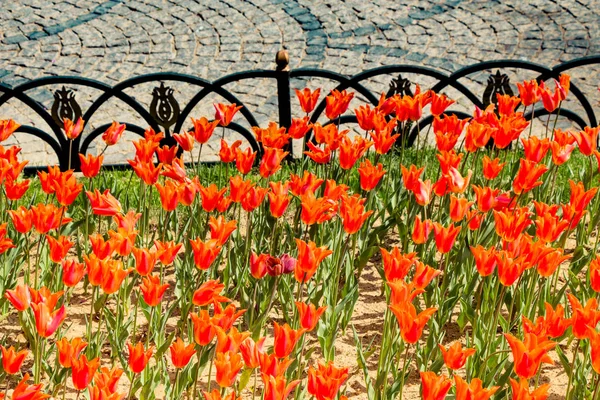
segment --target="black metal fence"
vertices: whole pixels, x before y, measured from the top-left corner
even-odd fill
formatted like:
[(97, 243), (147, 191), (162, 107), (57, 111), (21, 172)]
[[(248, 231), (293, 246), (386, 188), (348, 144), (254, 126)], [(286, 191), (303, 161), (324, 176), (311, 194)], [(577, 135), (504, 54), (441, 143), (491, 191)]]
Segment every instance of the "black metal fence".
[[(513, 94), (509, 77), (501, 71), (509, 68), (535, 72), (538, 81), (554, 78), (572, 69), (600, 63), (600, 56), (584, 57), (549, 68), (529, 61), (505, 60), (483, 62), (468, 66), (449, 74), (429, 67), (413, 65), (391, 65), (370, 69), (350, 77), (329, 70), (308, 68), (290, 69), (286, 50), (277, 53), (275, 70), (253, 70), (230, 74), (214, 81), (210, 81), (194, 76), (175, 73), (155, 73), (132, 78), (112, 86), (95, 80), (72, 76), (58, 76), (39, 78), (14, 87), (0, 84), (0, 107), (12, 99), (16, 99), (46, 122), (51, 131), (46, 131), (30, 125), (22, 125), (17, 131), (33, 135), (50, 145), (57, 157), (61, 168), (66, 169), (70, 158), (72, 168), (79, 169), (78, 153), (86, 154), (93, 140), (102, 134), (110, 124), (111, 120), (91, 130), (87, 130), (70, 144), (64, 134), (62, 119), (67, 118), (74, 120), (81, 117), (88, 122), (103, 104), (110, 100), (117, 99), (134, 110), (145, 123), (144, 127), (127, 122), (127, 130), (142, 136), (147, 126), (165, 133), (164, 144), (175, 144), (171, 134), (180, 131), (194, 108), (209, 95), (219, 95), (223, 101), (244, 106), (244, 102), (224, 86), (232, 83), (255, 79), (271, 79), (276, 81), (278, 122), (282, 127), (289, 127), (292, 119), (292, 99), (291, 80), (320, 78), (334, 81), (338, 90), (349, 89), (355, 91), (375, 106), (378, 102), (380, 94), (369, 90), (363, 83), (369, 79), (387, 76), (390, 82), (387, 95), (411, 93), (411, 83), (401, 74), (414, 74), (428, 77), (437, 82), (429, 88), (437, 92), (450, 88), (455, 89), (474, 105), (482, 109), (496, 101), (496, 93)], [(572, 109), (565, 107), (560, 108), (560, 115), (580, 127), (597, 125), (597, 119), (590, 100), (578, 86), (576, 81), (572, 80), (570, 89), (577, 106)], [(148, 109), (124, 91), (142, 84), (155, 82), (157, 86), (152, 90), (152, 100)], [(61, 89), (54, 91), (54, 100), (50, 110), (46, 109), (26, 92), (53, 85), (62, 85)], [(196, 93), (183, 107), (176, 99), (172, 88), (164, 84), (171, 81), (181, 82), (198, 88)], [(458, 81), (470, 74), (493, 71), (479, 95)], [(95, 89), (101, 93), (84, 111), (78, 103), (71, 88), (79, 86)], [(231, 123), (228, 128), (242, 135), (256, 151), (261, 151), (260, 145), (250, 130), (238, 123)], [(427, 116), (412, 128), (407, 144), (413, 143), (418, 134), (432, 122), (432, 116)], [(243, 107), (239, 112), (249, 126), (259, 126), (257, 120), (248, 107)], [(322, 115), (325, 109), (324, 98), (317, 106), (311, 117), (311, 122), (316, 122)], [(343, 115), (339, 123), (356, 123), (355, 115)], [(447, 113), (453, 113), (462, 118), (470, 116), (463, 111), (449, 109)], [(541, 117), (549, 113), (541, 108), (534, 111), (536, 117)], [(531, 110), (524, 118), (532, 119)]]

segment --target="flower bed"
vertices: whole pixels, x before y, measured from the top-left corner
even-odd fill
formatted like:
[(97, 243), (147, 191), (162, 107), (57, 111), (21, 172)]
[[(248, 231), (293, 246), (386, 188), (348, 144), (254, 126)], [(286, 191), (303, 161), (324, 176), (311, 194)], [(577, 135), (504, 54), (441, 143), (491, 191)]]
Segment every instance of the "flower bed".
[[(220, 165), (204, 166), (190, 154), (231, 123), (240, 107), (216, 104), (215, 120), (193, 119), (194, 130), (174, 135), (178, 146), (160, 146), (163, 135), (150, 129), (135, 145), (130, 174), (101, 171), (103, 155), (80, 155), (82, 176), (52, 166), (32, 180), (20, 178), (25, 163), (18, 159), (19, 148), (0, 148), (2, 284), (2, 355), (4, 395), (13, 399), (74, 398), (106, 399), (203, 398), (207, 400), (248, 398), (385, 399), (407, 398), (440, 399), (547, 399), (551, 390), (573, 399), (596, 398), (600, 371), (600, 314), (595, 293), (600, 290), (600, 258), (596, 257), (600, 200), (596, 198), (598, 127), (571, 133), (553, 129), (549, 117), (543, 138), (532, 135), (533, 125), (523, 115), (541, 101), (545, 110), (558, 114), (569, 90), (569, 77), (563, 74), (553, 89), (533, 81), (518, 84), (521, 98), (497, 95), (497, 105), (476, 111), (468, 121), (444, 113), (453, 100), (430, 91), (381, 99), (376, 107), (362, 105), (354, 110), (362, 135), (352, 135), (338, 125), (353, 99), (353, 93), (333, 91), (326, 97), (328, 125), (308, 122), (321, 93), (305, 89), (296, 93), (306, 117), (294, 118), (289, 130), (275, 125), (253, 129), (265, 152), (259, 156), (240, 142), (221, 141)], [(406, 135), (425, 110), (433, 115), (434, 152), (425, 138), (417, 140), (416, 149), (405, 149)], [(114, 122), (102, 136), (107, 148), (118, 142), (126, 126)], [(287, 160), (290, 140), (305, 140), (307, 158)], [(69, 141), (78, 138), (86, 122), (65, 120), (64, 132)], [(558, 364), (553, 373), (566, 376), (566, 388), (550, 387), (546, 364)], [(19, 126), (9, 119), (0, 123), (0, 140), (6, 140)]]

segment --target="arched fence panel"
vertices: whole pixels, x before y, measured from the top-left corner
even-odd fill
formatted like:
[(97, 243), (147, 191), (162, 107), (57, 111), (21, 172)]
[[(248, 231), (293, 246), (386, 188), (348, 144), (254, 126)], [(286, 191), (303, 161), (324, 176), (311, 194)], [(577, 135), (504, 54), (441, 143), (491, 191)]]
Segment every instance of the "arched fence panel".
[[(276, 60), (277, 67), (273, 70), (252, 70), (230, 74), (213, 81), (190, 75), (174, 73), (159, 73), (137, 76), (113, 85), (109, 85), (95, 80), (71, 76), (57, 76), (40, 78), (12, 87), (0, 83), (0, 109), (9, 102), (17, 102), (19, 109), (32, 114), (47, 127), (24, 124), (17, 131), (32, 136), (48, 144), (47, 148), (54, 152), (62, 169), (73, 168), (79, 170), (79, 153), (91, 152), (92, 144), (114, 120), (126, 124), (129, 132), (142, 136), (147, 128), (164, 132), (163, 146), (176, 144), (171, 134), (190, 128), (189, 120), (198, 105), (211, 99), (226, 103), (234, 103), (243, 106), (235, 121), (227, 129), (245, 140), (252, 149), (261, 153), (262, 149), (250, 128), (260, 125), (256, 113), (261, 111), (245, 103), (235, 90), (238, 85), (267, 81), (273, 83), (273, 94), (277, 99), (274, 115), (268, 116), (286, 128), (290, 126), (296, 101), (293, 89), (315, 80), (330, 82), (332, 89), (354, 91), (361, 99), (376, 106), (383, 92), (387, 96), (413, 94), (417, 82), (425, 80), (428, 87), (420, 86), (421, 90), (431, 89), (437, 92), (451, 91), (462, 98), (460, 107), (448, 110), (461, 118), (468, 117), (475, 107), (482, 109), (496, 102), (496, 94), (517, 94), (515, 71), (524, 71), (540, 82), (558, 78), (560, 74), (600, 68), (600, 56), (584, 57), (551, 67), (519, 60), (494, 60), (466, 66), (452, 73), (418, 65), (393, 65), (377, 67), (349, 76), (330, 70), (306, 68), (289, 69), (287, 52), (279, 51)], [(571, 81), (569, 103), (554, 111), (577, 127), (596, 126), (598, 122), (593, 106), (599, 93), (584, 89), (590, 84), (574, 77)], [(323, 94), (311, 116), (311, 122), (347, 124), (356, 124), (356, 119), (350, 110), (337, 121), (329, 121), (325, 116), (326, 103)], [(63, 118), (75, 120), (80, 117), (86, 121), (84, 132), (71, 143), (63, 133)], [(424, 114), (421, 120), (411, 126), (406, 145), (412, 145), (424, 131), (428, 132), (433, 116)], [(52, 105), (43, 104), (32, 95), (36, 90), (49, 90), (52, 94)], [(525, 119), (545, 117), (550, 114), (539, 105), (534, 109), (525, 109)], [(83, 105), (77, 97), (81, 88), (94, 92)], [(190, 94), (185, 101), (176, 89), (176, 85), (185, 85)], [(134, 121), (123, 120), (120, 112), (126, 107), (134, 117)], [(292, 156), (301, 156), (303, 148), (292, 148)], [(129, 167), (125, 160), (115, 167)], [(101, 110), (111, 103), (112, 107), (109, 111)], [(86, 122), (93, 120), (95, 124), (89, 127)], [(39, 165), (27, 168), (38, 169), (45, 166)], [(95, 121), (101, 117), (108, 120)]]

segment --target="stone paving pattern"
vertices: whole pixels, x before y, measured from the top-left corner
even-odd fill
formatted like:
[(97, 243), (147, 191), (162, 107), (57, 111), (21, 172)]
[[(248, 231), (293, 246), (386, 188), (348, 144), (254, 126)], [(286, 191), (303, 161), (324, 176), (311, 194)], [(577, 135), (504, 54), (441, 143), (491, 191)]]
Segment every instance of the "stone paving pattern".
[[(185, 73), (212, 80), (233, 72), (259, 68), (273, 69), (275, 53), (283, 47), (290, 51), (290, 67), (320, 67), (346, 74), (354, 74), (376, 66), (405, 63), (428, 66), (449, 72), (483, 60), (506, 59), (526, 60), (550, 66), (583, 56), (600, 54), (600, 0), (438, 0), (329, 0), (325, 1), (297, 0), (139, 0), (5, 0), (0, 3), (0, 84), (16, 85), (34, 78), (56, 75), (77, 75), (113, 84), (137, 75), (165, 71)], [(260, 124), (276, 119), (275, 82), (255, 80), (229, 86), (253, 111)], [(55, 162), (46, 144), (28, 135), (18, 134), (15, 140), (24, 148), (23, 153), (34, 165)], [(140, 123), (140, 118), (115, 100), (100, 109), (88, 126), (97, 126), (115, 119)], [(13, 100), (0, 108), (0, 118), (11, 118), (48, 130), (46, 125), (18, 102)], [(596, 100), (599, 67), (586, 67), (573, 75), (582, 89)], [(99, 92), (80, 87), (75, 94), (84, 111)], [(178, 101), (183, 105), (198, 89), (190, 86), (173, 84)], [(28, 93), (47, 108), (52, 105), (52, 91), (39, 88)], [(152, 85), (143, 85), (129, 93), (144, 104), (149, 104)], [(471, 76), (465, 85), (482, 94), (487, 74)], [(131, 145), (125, 143), (111, 152), (109, 159), (122, 162), (131, 151)], [(198, 106), (193, 116), (212, 115), (211, 101), (219, 99), (214, 95)], [(373, 80), (372, 87), (379, 91), (387, 89), (390, 76)], [(331, 82), (313, 80), (311, 86), (323, 85), (326, 90), (333, 87)], [(303, 87), (307, 82), (293, 82), (294, 87)]]

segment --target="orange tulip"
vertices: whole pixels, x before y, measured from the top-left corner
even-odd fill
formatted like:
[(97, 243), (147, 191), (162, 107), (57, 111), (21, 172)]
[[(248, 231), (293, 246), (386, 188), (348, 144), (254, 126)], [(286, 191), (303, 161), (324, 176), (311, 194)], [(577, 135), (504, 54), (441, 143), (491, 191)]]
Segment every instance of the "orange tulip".
[(128, 231), (123, 228), (118, 228), (118, 231), (109, 230), (108, 233), (110, 237), (111, 246), (120, 256), (124, 257), (128, 256), (132, 252), (137, 235), (137, 231)]
[(303, 154), (307, 156), (317, 164), (326, 164), (331, 160), (332, 150), (328, 145), (323, 149), (315, 145), (311, 142), (307, 142), (307, 146), (312, 151), (304, 151)]
[(407, 343), (413, 344), (419, 341), (425, 326), (431, 317), (437, 310), (436, 308), (430, 308), (426, 309), (417, 315), (415, 307), (410, 303), (405, 303), (391, 304), (389, 307), (395, 315), (399, 324), (402, 338)]
[(98, 234), (94, 234), (89, 236), (91, 244), (91, 248), (95, 256), (101, 259), (105, 259), (111, 256), (114, 251), (113, 243), (109, 240), (105, 241), (102, 235)]
[(69, 250), (73, 244), (67, 236), (59, 236), (58, 240), (51, 236), (45, 235), (49, 246), (49, 252), (50, 258), (53, 262), (58, 263), (62, 261), (67, 254)]
[(399, 248), (395, 247), (389, 252), (381, 247), (380, 249), (382, 258), (384, 273), (387, 281), (390, 282), (403, 279), (407, 276), (410, 269), (417, 261), (416, 253), (402, 254), (399, 249)]
[(277, 148), (268, 147), (265, 148), (263, 156), (260, 163), (259, 171), (260, 175), (264, 178), (268, 178), (281, 169), (281, 161), (290, 153)]
[(150, 274), (154, 268), (157, 260), (157, 255), (156, 251), (149, 250), (144, 248), (133, 248), (132, 252), (134, 256), (136, 265), (135, 267), (138, 274), (142, 276), (146, 276)]
[(102, 280), (101, 287), (105, 294), (112, 294), (117, 292), (120, 288), (125, 278), (134, 268), (126, 269), (122, 269), (122, 261), (112, 260), (108, 260), (108, 262), (105, 262), (102, 273)]
[(261, 374), (264, 385), (264, 391), (263, 396), (264, 400), (282, 400), (287, 399), (289, 395), (295, 388), (300, 382), (300, 380), (294, 380), (288, 384), (284, 376), (281, 375), (273, 376), (263, 373)]
[(450, 199), (450, 210), (449, 215), (451, 220), (455, 222), (459, 222), (463, 220), (470, 208), (473, 203), (469, 201), (465, 198), (458, 198), (451, 194)]
[(315, 243), (311, 241), (307, 242), (295, 238), (298, 251), (297, 263), (294, 272), (296, 280), (301, 283), (306, 282), (314, 275), (321, 262), (327, 257), (334, 253), (325, 246), (317, 247)]
[(7, 178), (5, 182), (5, 189), (6, 195), (8, 199), (13, 201), (21, 199), (28, 189), (29, 188), (30, 180), (26, 180), (19, 182), (11, 178)]
[(488, 276), (492, 274), (495, 268), (498, 263), (497, 253), (495, 247), (491, 247), (487, 249), (480, 245), (475, 247), (471, 246), (470, 248), (475, 260), (477, 270), (482, 277)]
[(538, 81), (534, 79), (529, 81), (524, 81), (521, 83), (516, 83), (519, 91), (519, 96), (522, 103), (525, 107), (536, 103), (540, 100), (539, 93)]
[(200, 286), (200, 288), (194, 292), (192, 300), (193, 304), (197, 306), (202, 307), (210, 304), (216, 302), (222, 303), (225, 302), (230, 302), (231, 300), (226, 297), (220, 295), (221, 291), (225, 288), (225, 285), (219, 282), (219, 280), (208, 280)]
[(442, 118), (434, 115), (433, 126), (433, 132), (434, 130), (436, 144), (439, 151), (449, 151), (454, 148), (464, 128), (468, 121), (468, 119), (460, 120), (456, 115), (452, 114), (451, 116), (445, 116)]
[(50, 336), (55, 332), (66, 317), (66, 312), (64, 304), (57, 310), (52, 310), (46, 303), (37, 303), (39, 304), (32, 303), (31, 306), (32, 307), (35, 319), (37, 332), (42, 337), (46, 338)]
[(21, 125), (17, 123), (13, 120), (11, 119), (7, 119), (9, 120), (0, 120), (0, 142), (2, 142), (8, 139)]
[(550, 213), (538, 213), (538, 216), (535, 222), (536, 228), (536, 235), (542, 242), (547, 243), (551, 243), (557, 240), (564, 231), (569, 225), (570, 221), (565, 220), (561, 218)]
[(219, 326), (215, 326), (216, 333), (217, 337), (217, 344), (215, 349), (216, 353), (225, 353), (230, 351), (237, 353), (239, 350), (240, 346), (249, 336), (251, 332), (240, 332), (233, 326), (230, 331), (226, 332)]
[(31, 230), (32, 224), (32, 212), (23, 206), (19, 206), (16, 210), (6, 210), (9, 214), (14, 227), (17, 232), (22, 233), (27, 233)]
[(193, 133), (194, 131), (194, 138), (201, 144), (207, 143), (214, 131), (216, 127), (219, 123), (219, 120), (215, 120), (210, 122), (204, 117), (199, 118), (201, 119), (196, 120), (192, 118), (192, 122), (194, 126)]
[(101, 367), (99, 371), (97, 371), (94, 377), (94, 381), (95, 387), (101, 388), (102, 390), (106, 390), (111, 393), (116, 393), (118, 383), (124, 371), (116, 366), (109, 370), (107, 367)]
[(109, 146), (116, 144), (122, 135), (126, 128), (126, 124), (120, 124), (114, 120), (110, 127), (103, 133), (102, 138), (108, 147)]
[(442, 400), (446, 398), (446, 396), (452, 385), (452, 381), (444, 375), (439, 376), (434, 373), (436, 372), (427, 371), (429, 372), (420, 372), (421, 379), (422, 385), (422, 396), (423, 400)]
[(512, 212), (508, 211), (494, 211), (495, 228), (496, 232), (504, 241), (509, 242), (515, 241), (520, 236), (524, 229), (528, 227), (532, 222), (529, 217), (530, 213), (527, 207), (515, 208)]
[(497, 106), (498, 112), (502, 117), (504, 115), (509, 116), (514, 114), (516, 108), (521, 101), (518, 97), (505, 94), (496, 93)]
[(72, 363), (72, 378), (74, 387), (78, 390), (84, 390), (89, 384), (92, 380), (95, 373), (99, 366), (99, 357), (92, 360), (88, 360), (84, 353), (78, 358), (73, 358)]
[(165, 292), (169, 288), (169, 284), (160, 284), (160, 278), (157, 276), (149, 275), (146, 277), (142, 278), (142, 283), (140, 286), (140, 290), (142, 293), (144, 300), (149, 306), (154, 307), (159, 305)]
[(133, 160), (127, 160), (132, 167), (137, 176), (147, 185), (153, 185), (157, 183), (163, 165), (164, 164), (160, 163), (156, 166), (151, 160), (147, 161), (143, 161), (137, 157)]
[(131, 343), (127, 343), (129, 354), (128, 364), (131, 370), (135, 375), (141, 372), (145, 369), (148, 362), (152, 356), (154, 348), (155, 347), (151, 346), (146, 351), (142, 342), (138, 342), (134, 347)]
[(424, 262), (416, 261), (416, 268), (412, 283), (414, 284), (416, 288), (423, 289), (428, 286), (431, 281), (436, 277), (441, 274), (441, 271), (433, 268), (423, 263)]
[(340, 209), (339, 213), (342, 220), (344, 229), (347, 234), (350, 235), (358, 232), (364, 223), (373, 212), (372, 210), (365, 212), (364, 204), (367, 200), (356, 195), (352, 196), (343, 196), (341, 199)]
[(528, 139), (522, 138), (521, 141), (522, 141), (525, 155), (525, 159), (533, 162), (538, 163), (543, 160), (548, 151), (550, 147), (550, 142), (548, 138), (540, 139), (534, 136)]
[(201, 270), (208, 270), (219, 254), (221, 247), (216, 239), (211, 239), (205, 242), (199, 238), (192, 241), (190, 238), (190, 243), (192, 247), (194, 258), (194, 262), (197, 268)]
[(501, 117), (492, 133), (492, 138), (495, 140), (494, 144), (498, 149), (503, 149), (509, 146), (513, 141), (517, 139), (529, 124), (529, 122), (524, 118), (523, 113), (515, 113), (509, 116), (505, 115), (501, 116)]
[(315, 175), (308, 171), (304, 171), (303, 177), (300, 177), (294, 174), (291, 174), (290, 179), (290, 191), (296, 196), (300, 196), (307, 192), (314, 193), (321, 185), (325, 181), (322, 179), (320, 179)]
[(228, 126), (231, 122), (234, 116), (243, 106), (236, 106), (235, 103), (227, 105), (219, 103), (220, 104), (214, 104), (215, 112), (215, 120), (218, 120), (221, 126)]
[(304, 112), (308, 114), (313, 111), (319, 98), (320, 94), (320, 87), (311, 92), (310, 88), (305, 88), (301, 91), (295, 88), (295, 92), (298, 99), (301, 107)]
[(590, 262), (589, 269), (589, 275), (590, 285), (592, 289), (596, 292), (600, 292), (600, 255), (598, 255)]
[(28, 385), (27, 382), (30, 378), (29, 374), (26, 373), (23, 378), (15, 388), (10, 399), (15, 400), (27, 399), (34, 400), (44, 400), (51, 397), (51, 396), (40, 391), (44, 385), (40, 384)]
[(159, 161), (162, 165), (172, 165), (177, 157), (178, 150), (178, 146), (171, 146), (165, 145), (156, 149), (156, 153), (158, 157)]
[(17, 284), (14, 290), (7, 289), (4, 296), (9, 301), (17, 311), (24, 311), (28, 309), (31, 301), (30, 293), (27, 286), (21, 284)]
[(538, 260), (537, 269), (538, 273), (542, 276), (546, 278), (552, 276), (561, 264), (572, 257), (572, 255), (563, 255), (563, 251), (562, 247), (557, 249), (551, 249)]
[(258, 142), (262, 144), (266, 152), (267, 148), (281, 149), (288, 145), (290, 136), (284, 131), (286, 131), (285, 127), (279, 127), (276, 123), (271, 121), (265, 129), (257, 127), (252, 127)]
[(179, 134), (174, 134), (172, 135), (173, 139), (177, 142), (180, 148), (184, 151), (189, 152), (193, 149), (194, 143), (194, 136), (189, 132), (185, 132), (185, 131)]
[(472, 379), (470, 383), (468, 383), (459, 376), (455, 375), (454, 377), (456, 386), (456, 392), (455, 399), (458, 400), (489, 400), (496, 392), (499, 388), (497, 385), (488, 389), (483, 389), (483, 383), (480, 379), (476, 378)]
[(243, 364), (241, 355), (235, 352), (229, 351), (225, 353), (218, 352), (214, 361), (214, 363), (216, 370), (216, 380), (220, 387), (225, 388), (233, 385), (239, 372), (243, 368)]
[(431, 105), (430, 110), (432, 115), (438, 116), (444, 113), (447, 108), (451, 105), (455, 103), (455, 101), (450, 99), (444, 94), (438, 94), (434, 92), (431, 95)]
[(586, 126), (583, 131), (571, 133), (577, 142), (580, 150), (583, 155), (588, 156), (593, 154), (597, 147), (598, 136), (600, 127), (591, 128)]
[(496, 158), (492, 161), (487, 155), (483, 157), (483, 174), (486, 179), (491, 180), (497, 177), (506, 163), (500, 163), (500, 159)]
[(248, 212), (251, 212), (260, 206), (264, 199), (269, 189), (259, 187), (251, 186), (247, 191), (243, 197), (241, 203), (244, 210)]
[(235, 161), (236, 157), (236, 152), (239, 147), (243, 142), (240, 140), (235, 141), (230, 147), (225, 140), (221, 139), (221, 148), (219, 154), (221, 161), (225, 163), (229, 163)]
[(251, 337), (247, 337), (239, 346), (240, 352), (244, 360), (246, 367), (252, 369), (256, 368), (260, 365), (261, 355), (264, 354), (264, 343), (266, 338), (262, 338), (255, 342)]
[(276, 357), (280, 358), (284, 358), (291, 354), (298, 341), (304, 333), (306, 331), (303, 329), (295, 330), (290, 327), (287, 323), (281, 326), (276, 322), (274, 322), (274, 344), (273, 351)]
[(552, 160), (554, 164), (558, 166), (563, 164), (568, 161), (575, 146), (573, 143), (575, 142), (575, 138), (571, 134), (567, 132), (563, 132), (559, 129), (554, 130), (554, 141), (550, 142), (550, 146), (552, 154)]
[(250, 271), (252, 276), (256, 279), (262, 279), (267, 273), (267, 262), (270, 257), (270, 254), (263, 254), (257, 255), (252, 250), (250, 257)]
[(354, 137), (354, 141), (352, 141), (345, 135), (341, 140), (339, 148), (339, 160), (341, 168), (347, 170), (353, 168), (358, 159), (362, 157), (373, 143), (365, 139), (361, 136), (358, 135)]
[(176, 209), (181, 197), (181, 192), (178, 185), (176, 185), (172, 180), (167, 180), (164, 186), (159, 183), (156, 183), (155, 186), (159, 194), (162, 207), (166, 212), (172, 211)]
[(75, 338), (70, 341), (63, 337), (62, 339), (56, 342), (56, 345), (58, 350), (59, 364), (65, 368), (71, 368), (72, 361), (78, 358), (83, 349), (87, 346), (87, 343), (80, 338)]
[(307, 304), (300, 302), (294, 302), (297, 308), (299, 313), (300, 325), (305, 331), (309, 332), (313, 330), (317, 325), (320, 317), (326, 309), (327, 307), (323, 306), (318, 308), (312, 303)]
[(200, 310), (198, 314), (192, 312), (190, 315), (192, 319), (193, 329), (193, 334), (195, 343), (201, 346), (205, 346), (209, 344), (213, 339), (216, 334), (216, 331), (213, 322), (210, 317), (208, 310)]
[(32, 223), (38, 233), (46, 233), (52, 230), (59, 228), (59, 226), (67, 224), (71, 222), (71, 218), (64, 216), (65, 210), (63, 207), (59, 208), (52, 204), (45, 205), (40, 203), (36, 206), (31, 206)]
[(536, 375), (541, 363), (553, 364), (552, 360), (546, 353), (555, 347), (556, 343), (548, 340), (540, 340), (535, 334), (529, 333), (524, 333), (525, 339), (524, 343), (509, 333), (504, 335), (510, 346), (514, 357), (514, 369), (516, 374), (523, 379), (529, 379)]
[(263, 382), (265, 377), (271, 376), (276, 378), (285, 376), (286, 371), (292, 362), (289, 358), (279, 359), (273, 354), (268, 354), (264, 352), (259, 354), (260, 364), (260, 370), (263, 376)]
[(84, 121), (80, 116), (76, 122), (73, 121), (68, 118), (63, 118), (63, 127), (66, 137), (70, 140), (74, 140), (80, 135), (83, 130), (84, 126)]
[(108, 216), (113, 216), (118, 213), (122, 212), (122, 207), (120, 203), (117, 199), (112, 196), (107, 188), (102, 195), (96, 188), (93, 193), (86, 190), (86, 195), (87, 195), (92, 207), (92, 209), (95, 215)]
[(310, 130), (312, 128), (312, 124), (310, 124), (310, 117), (306, 116), (302, 118), (293, 118), (290, 126), (288, 129), (288, 133), (291, 138), (296, 139), (303, 139)]
[(92, 178), (98, 175), (104, 159), (104, 156), (102, 155), (96, 157), (91, 154), (84, 156), (83, 154), (79, 154), (80, 163), (80, 167), (82, 172), (84, 176), (88, 178)]
[(590, 328), (595, 329), (600, 319), (600, 312), (598, 309), (598, 303), (596, 298), (589, 299), (584, 308), (579, 301), (574, 295), (567, 293), (567, 295), (572, 311), (572, 331), (574, 336), (579, 339), (586, 339), (590, 337)]
[(269, 182), (270, 189), (272, 190), (268, 193), (270, 210), (271, 215), (276, 218), (280, 218), (285, 212), (289, 204), (290, 200), (290, 196), (288, 195), (288, 191), (289, 183), (277, 182)]
[(443, 254), (447, 253), (451, 250), (458, 235), (460, 233), (461, 227), (457, 227), (452, 224), (447, 227), (443, 227), (440, 223), (433, 223), (434, 233), (435, 240), (438, 251)]
[(326, 364), (317, 363), (317, 369), (309, 366), (307, 389), (309, 394), (313, 395), (318, 400), (330, 400), (335, 399), (342, 385), (348, 378), (349, 368), (337, 368), (331, 361)]
[(71, 259), (72, 260), (63, 260), (61, 264), (63, 273), (62, 274), (62, 281), (65, 286), (70, 287), (75, 287), (81, 280), (85, 274), (85, 268), (84, 264)]
[(221, 246), (225, 243), (232, 233), (237, 227), (237, 221), (233, 220), (227, 222), (221, 214), (217, 219), (211, 216), (209, 220), (209, 224), (211, 235), (211, 239), (216, 240), (218, 245)]
[(224, 195), (228, 188), (223, 188), (219, 190), (217, 186), (214, 183), (207, 187), (200, 186), (199, 190), (202, 202), (202, 207), (206, 212), (210, 212), (214, 211), (217, 206), (218, 202)]
[(236, 167), (240, 173), (244, 175), (248, 174), (251, 170), (254, 163), (255, 159), (257, 153), (252, 151), (251, 146), (242, 151), (238, 148), (236, 148)]
[(174, 261), (183, 245), (182, 243), (176, 243), (173, 241), (166, 242), (162, 242), (158, 240), (154, 241), (156, 248), (156, 255), (159, 261), (164, 265), (171, 265)]
[(326, 109), (325, 114), (331, 121), (337, 118), (347, 110), (350, 102), (354, 96), (354, 93), (347, 93), (346, 90), (339, 91), (335, 89), (333, 89), (330, 94), (330, 95), (326, 97)]
[(472, 153), (485, 146), (489, 142), (492, 135), (492, 128), (486, 123), (481, 123), (473, 119), (468, 126), (467, 126), (464, 143), (465, 150)]
[(16, 374), (20, 371), (22, 363), (29, 352), (27, 349), (23, 349), (18, 352), (16, 352), (13, 346), (7, 349), (3, 346), (0, 345), (0, 349), (2, 354), (2, 365), (5, 373), (12, 375)]
[(375, 152), (378, 154), (387, 154), (396, 141), (400, 135), (398, 134), (392, 135), (396, 126), (396, 120), (392, 119), (385, 125), (381, 127), (374, 126), (374, 131), (369, 132), (372, 140), (373, 140)]
[(182, 339), (179, 336), (176, 341), (169, 347), (172, 361), (175, 368), (185, 368), (189, 363), (192, 357), (195, 353), (194, 343), (189, 344), (186, 346)]
[(474, 354), (477, 351), (473, 348), (467, 348), (463, 349), (461, 343), (457, 341), (454, 343), (447, 349), (441, 344), (438, 345), (442, 353), (445, 365), (452, 370), (457, 370), (461, 368), (466, 364), (467, 358)]
[(415, 218), (414, 225), (412, 233), (412, 239), (415, 244), (423, 244), (427, 242), (430, 234), (433, 228), (433, 224), (431, 220), (428, 219), (422, 222), (418, 214)]
[(518, 382), (510, 377), (510, 382), (512, 390), (513, 395), (512, 400), (545, 400), (548, 398), (549, 394), (550, 385), (548, 384), (541, 385), (533, 390), (531, 393), (529, 390), (529, 381), (526, 379), (520, 379)]
[(380, 162), (377, 166), (373, 166), (369, 159), (367, 159), (361, 163), (358, 169), (359, 174), (360, 178), (360, 185), (362, 189), (366, 191), (370, 191), (374, 189), (382, 178), (386, 171), (383, 168), (383, 166)]
[[(132, 141), (135, 148), (134, 164), (149, 164), (153, 163), (154, 155), (159, 146), (159, 142), (143, 138), (137, 141)], [(131, 164), (131, 161), (128, 162)], [(137, 174), (140, 176), (140, 173)]]

